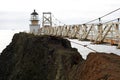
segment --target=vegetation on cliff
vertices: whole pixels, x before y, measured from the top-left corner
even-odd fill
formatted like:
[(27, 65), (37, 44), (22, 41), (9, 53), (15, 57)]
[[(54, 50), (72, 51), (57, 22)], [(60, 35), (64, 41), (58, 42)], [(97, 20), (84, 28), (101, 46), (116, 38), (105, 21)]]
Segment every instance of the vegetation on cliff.
[(0, 57), (0, 80), (73, 80), (77, 66), (81, 61), (81, 63), (84, 61), (80, 54), (78, 53), (77, 49), (71, 48), (71, 45), (69, 41), (65, 39), (59, 38), (61, 37), (47, 36), (36, 36), (31, 34), (23, 33), (18, 33), (20, 34), (15, 34), (12, 40), (12, 41), (2, 53)]

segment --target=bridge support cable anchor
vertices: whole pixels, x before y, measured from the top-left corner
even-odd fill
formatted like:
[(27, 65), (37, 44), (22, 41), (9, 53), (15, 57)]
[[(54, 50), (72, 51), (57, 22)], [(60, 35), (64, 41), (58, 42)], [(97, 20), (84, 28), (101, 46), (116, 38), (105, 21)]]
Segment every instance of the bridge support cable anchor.
[(90, 50), (95, 52), (95, 53), (99, 52), (89, 47), (87, 46), (89, 45), (84, 45), (73, 41), (69, 41), (71, 42), (84, 47)]
[(98, 17), (99, 25), (102, 25), (102, 21), (100, 17), (99, 19)]

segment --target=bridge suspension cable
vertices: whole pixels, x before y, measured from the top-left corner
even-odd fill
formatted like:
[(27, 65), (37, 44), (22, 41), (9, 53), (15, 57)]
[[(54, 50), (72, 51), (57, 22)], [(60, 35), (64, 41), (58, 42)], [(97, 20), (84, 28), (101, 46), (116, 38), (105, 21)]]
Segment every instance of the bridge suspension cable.
[[(60, 24), (67, 25), (56, 18), (52, 13), (52, 17), (59, 23), (60, 26)], [(53, 23), (56, 25), (57, 25), (54, 21)]]
[(111, 20), (104, 23), (102, 24), (104, 24), (115, 21), (117, 20), (119, 23), (120, 19), (120, 18), (116, 18), (116, 19)]
[(89, 45), (84, 45), (73, 41), (69, 40), (71, 42), (84, 47), (95, 52), (99, 52), (89, 47), (87, 46)]
[(83, 24), (87, 24), (93, 22), (97, 20), (101, 21), (101, 18), (105, 17), (119, 10), (120, 10), (120, 8), (119, 8), (117, 9), (116, 9), (100, 17), (92, 20), (85, 23)]

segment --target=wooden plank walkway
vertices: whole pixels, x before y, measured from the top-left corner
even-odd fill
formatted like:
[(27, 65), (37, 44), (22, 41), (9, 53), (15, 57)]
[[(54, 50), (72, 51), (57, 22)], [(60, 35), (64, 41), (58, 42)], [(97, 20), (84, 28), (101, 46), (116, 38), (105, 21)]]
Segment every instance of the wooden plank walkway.
[(43, 27), (39, 29), (38, 33), (35, 34), (40, 35), (47, 35), (58, 36), (70, 38), (74, 38), (80, 40), (87, 40), (92, 41), (92, 42), (97, 44), (104, 43), (104, 42), (109, 43), (113, 45), (115, 44), (116, 46), (117, 44), (119, 49), (120, 47), (120, 28), (119, 23), (120, 25), (119, 21), (118, 23), (115, 23), (111, 22), (113, 23), (99, 24), (91, 24), (75, 25), (67, 25), (61, 26), (47, 27)]

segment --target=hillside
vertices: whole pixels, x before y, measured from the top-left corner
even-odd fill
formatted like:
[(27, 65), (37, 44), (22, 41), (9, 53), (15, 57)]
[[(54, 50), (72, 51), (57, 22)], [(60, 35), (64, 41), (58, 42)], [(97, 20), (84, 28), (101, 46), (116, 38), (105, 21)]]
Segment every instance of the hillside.
[(111, 54), (101, 53), (91, 53), (88, 55), (86, 60), (84, 60), (80, 54), (81, 53), (78, 53), (77, 49), (71, 47), (71, 45), (69, 41), (60, 37), (48, 36), (36, 36), (32, 34), (22, 33), (17, 33), (19, 34), (15, 34), (13, 38), (11, 43), (4, 49), (0, 56), (0, 80), (120, 80), (120, 56), (116, 55), (112, 53)]
[(80, 54), (78, 53), (77, 49), (71, 48), (71, 45), (69, 41), (68, 40), (57, 37), (49, 36), (35, 36), (31, 34), (21, 33), (17, 34), (15, 34), (12, 40), (12, 41), (2, 53), (0, 57), (0, 80), (73, 80), (74, 77), (76, 73), (75, 72), (78, 65), (84, 61)]

